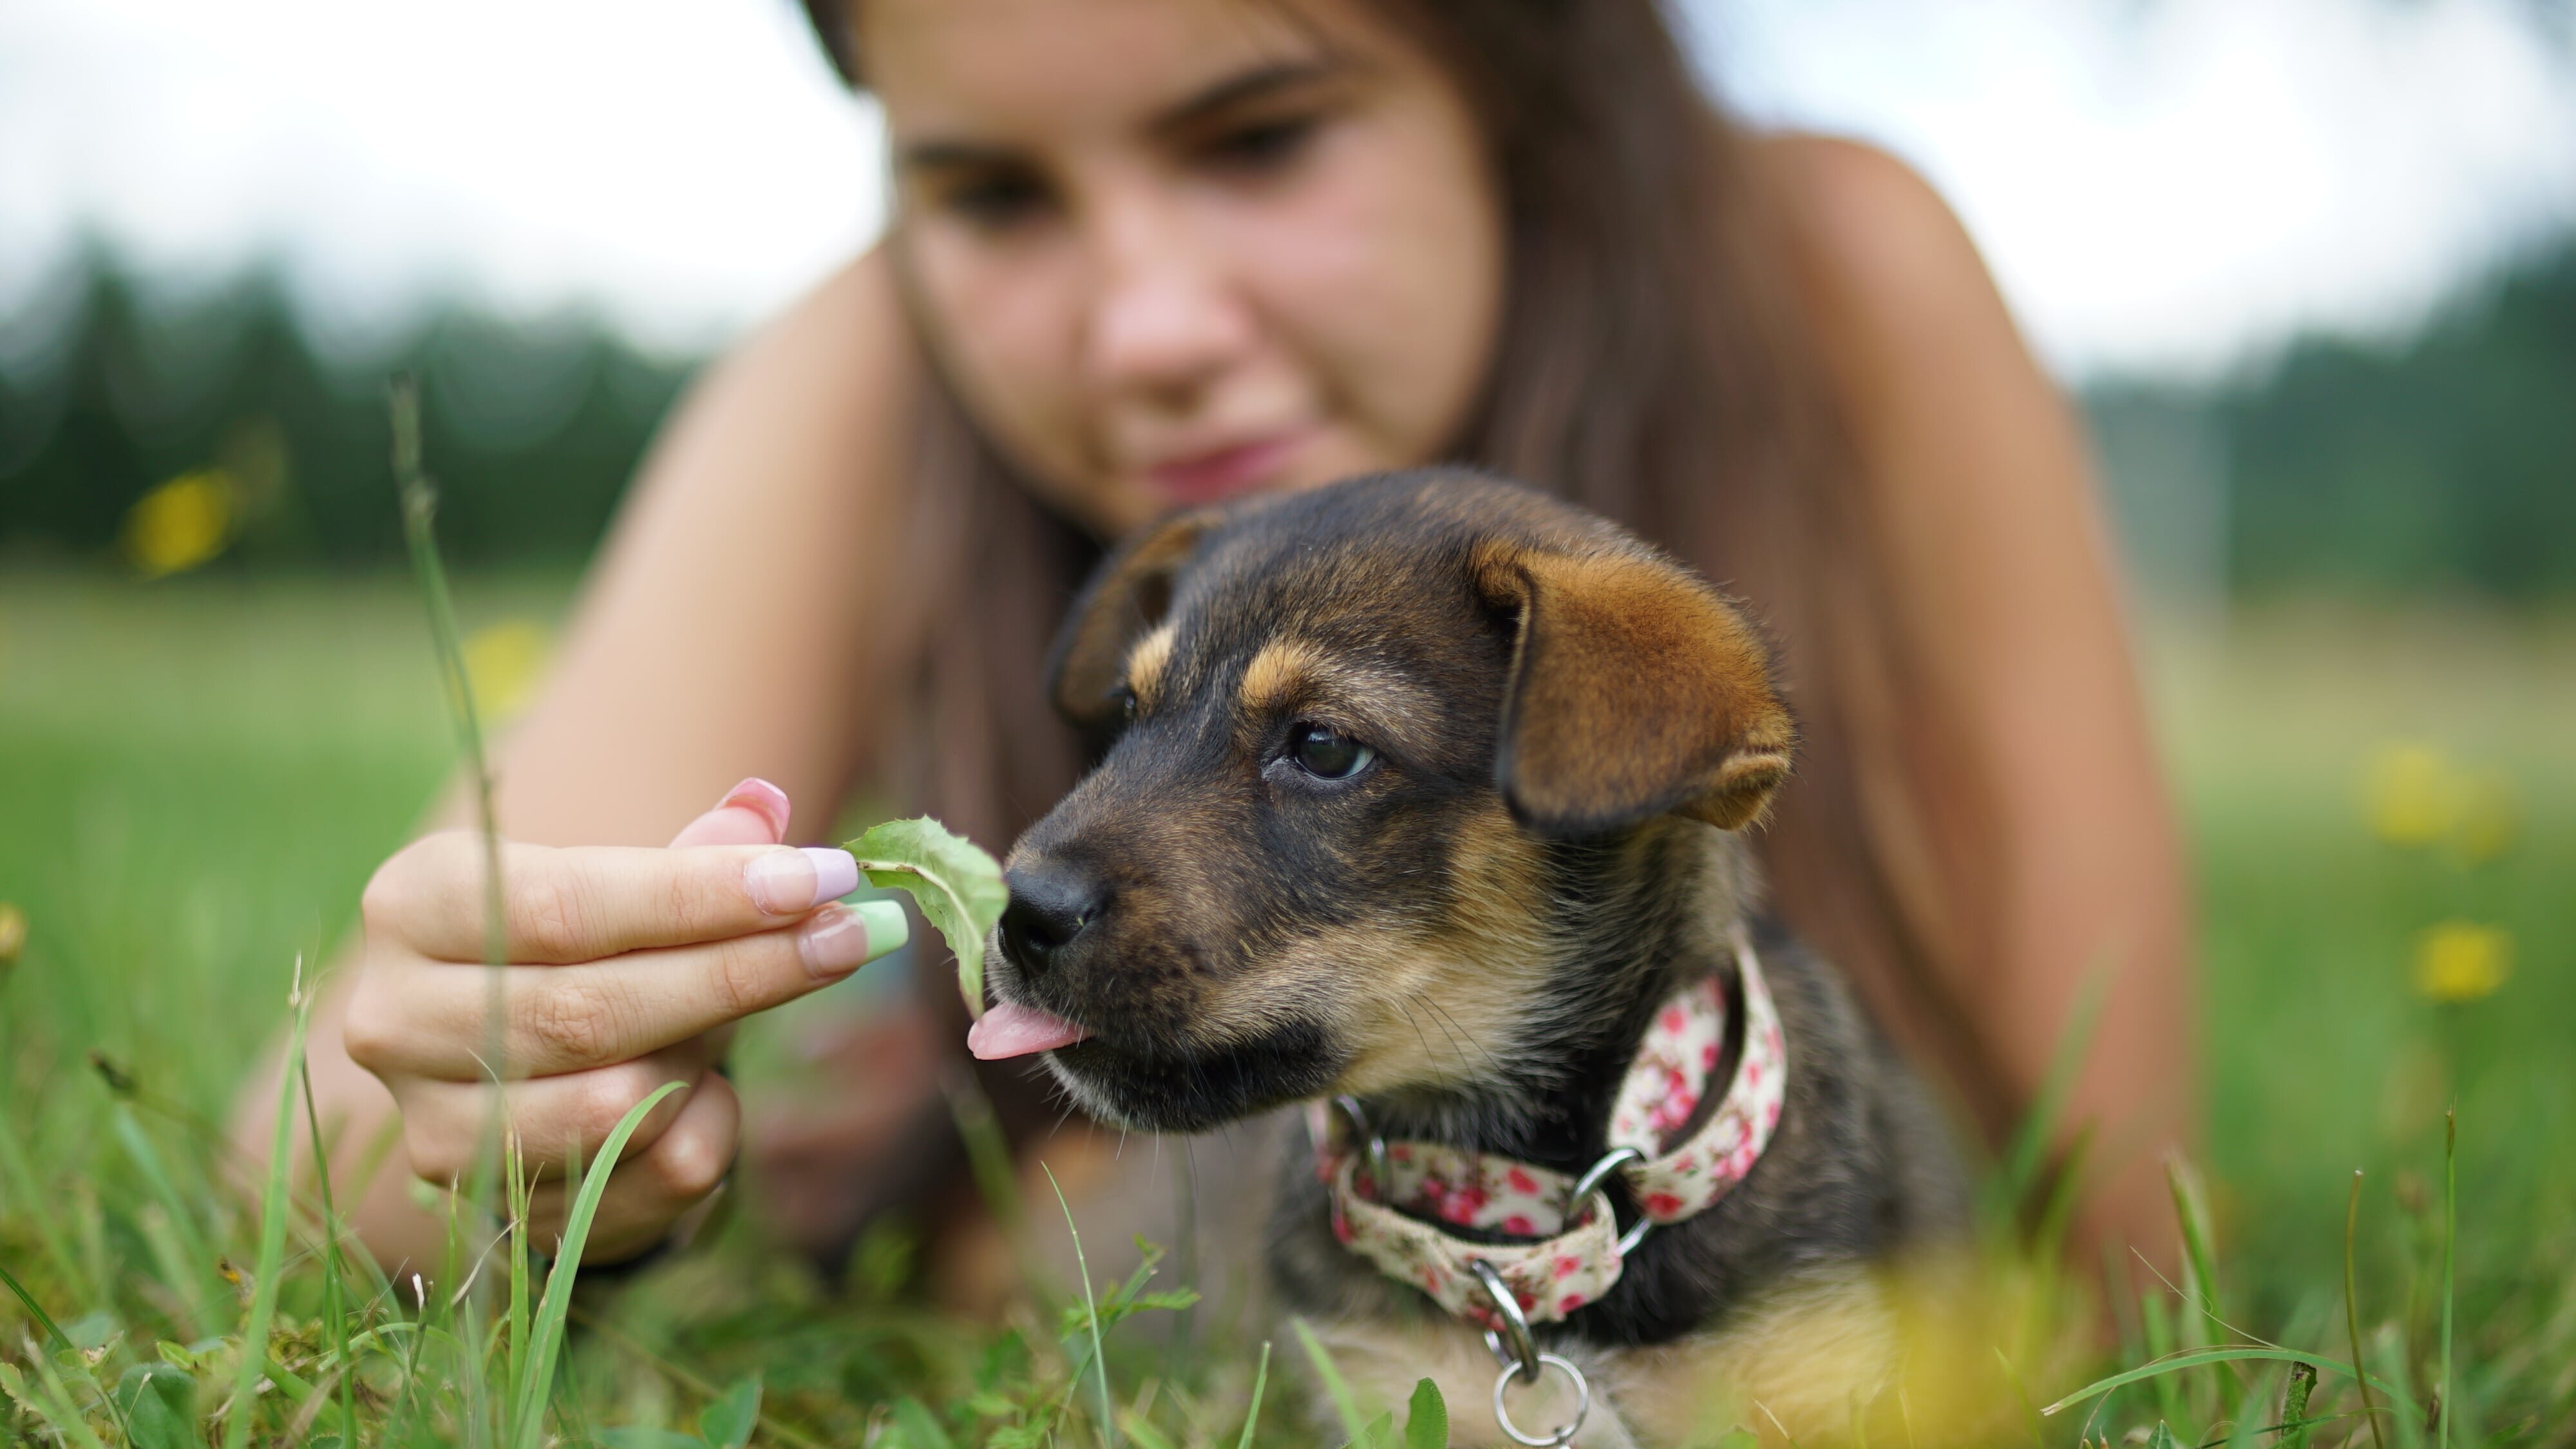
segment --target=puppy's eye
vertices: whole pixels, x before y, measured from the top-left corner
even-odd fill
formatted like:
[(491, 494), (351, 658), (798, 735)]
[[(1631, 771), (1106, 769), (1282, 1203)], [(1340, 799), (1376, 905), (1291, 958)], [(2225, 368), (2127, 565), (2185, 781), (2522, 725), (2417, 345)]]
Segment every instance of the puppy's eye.
[(1322, 780), (1341, 780), (1350, 778), (1366, 767), (1376, 756), (1371, 748), (1325, 726), (1300, 723), (1292, 734), (1288, 753), (1300, 769)]

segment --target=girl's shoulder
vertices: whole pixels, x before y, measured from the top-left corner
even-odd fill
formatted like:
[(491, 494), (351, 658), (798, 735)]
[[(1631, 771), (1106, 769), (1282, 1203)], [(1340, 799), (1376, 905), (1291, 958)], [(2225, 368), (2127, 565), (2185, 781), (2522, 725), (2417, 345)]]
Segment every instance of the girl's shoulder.
[(909, 380), (918, 368), (918, 349), (890, 259), (882, 243), (849, 260), (733, 348), (720, 365), (721, 371), (765, 391), (761, 385), (824, 373), (836, 375), (862, 374), (871, 384)]
[(1756, 173), (1772, 193), (1785, 228), (1792, 266), (1820, 321), (1858, 342), (1904, 345), (1909, 338), (1930, 341), (1947, 328), (2004, 321), (2001, 299), (1976, 244), (1945, 199), (1917, 170), (1887, 150), (1855, 139), (1811, 132), (1754, 132), (1748, 146)]

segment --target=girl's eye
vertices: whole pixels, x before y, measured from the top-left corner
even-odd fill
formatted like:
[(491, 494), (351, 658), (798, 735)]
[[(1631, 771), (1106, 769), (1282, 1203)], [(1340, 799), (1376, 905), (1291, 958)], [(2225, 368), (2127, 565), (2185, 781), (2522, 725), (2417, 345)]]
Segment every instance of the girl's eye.
[(1290, 758), (1306, 773), (1324, 780), (1341, 780), (1350, 778), (1366, 767), (1375, 757), (1374, 750), (1346, 736), (1321, 725), (1304, 724), (1296, 727), (1289, 746)]
[(948, 190), (940, 199), (942, 207), (979, 229), (999, 232), (1035, 216), (1049, 201), (1045, 186), (1034, 176), (1001, 173), (964, 182)]
[(1290, 161), (1317, 129), (1316, 118), (1302, 115), (1259, 122), (1239, 127), (1217, 137), (1206, 149), (1207, 159), (1224, 168), (1256, 172), (1274, 169)]

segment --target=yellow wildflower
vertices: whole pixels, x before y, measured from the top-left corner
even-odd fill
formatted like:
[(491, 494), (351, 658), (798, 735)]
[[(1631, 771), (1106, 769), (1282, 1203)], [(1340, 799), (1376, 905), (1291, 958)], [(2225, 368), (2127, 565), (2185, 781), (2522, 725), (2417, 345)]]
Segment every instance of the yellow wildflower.
[(2511, 847), (2519, 830), (2519, 814), (2510, 779), (2499, 772), (2484, 772), (2467, 781), (2461, 797), (2453, 832), (2454, 845), (2469, 863), (2478, 864), (2500, 857)]
[(158, 578), (195, 568), (220, 554), (230, 539), (236, 519), (236, 487), (230, 475), (219, 467), (176, 476), (150, 491), (127, 512), (122, 545), (130, 561), (147, 578)]
[(465, 640), (462, 647), (467, 675), (480, 713), (489, 722), (501, 722), (521, 712), (532, 699), (550, 654), (551, 640), (544, 627), (532, 621), (521, 619), (500, 622), (477, 631)]
[(2431, 745), (2414, 742), (2394, 742), (2381, 746), (2368, 765), (2364, 780), (2364, 803), (2371, 828), (2383, 841), (2406, 846), (2431, 845), (2448, 833), (2458, 812), (2461, 773), (2446, 755)]
[(0, 974), (14, 965), (23, 951), (28, 931), (27, 921), (22, 909), (11, 903), (0, 900)]
[(2511, 973), (2513, 943), (2510, 933), (2501, 928), (2453, 919), (2428, 928), (2418, 936), (2414, 966), (2416, 986), (2420, 993), (2435, 1002), (2456, 1003), (2482, 999), (2498, 990)]

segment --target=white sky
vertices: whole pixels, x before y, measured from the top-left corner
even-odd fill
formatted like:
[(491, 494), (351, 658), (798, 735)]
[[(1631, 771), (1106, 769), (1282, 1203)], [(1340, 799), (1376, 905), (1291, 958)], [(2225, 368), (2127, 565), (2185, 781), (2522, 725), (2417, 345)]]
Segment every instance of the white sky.
[[(32, 362), (59, 326), (65, 269), (86, 235), (179, 290), (269, 257), (281, 261), (319, 338), (356, 353), (399, 332), (433, 297), (456, 295), (518, 315), (597, 306), (659, 346), (703, 347), (772, 309), (870, 236), (881, 209), (874, 117), (830, 79), (791, 0), (449, 0), (433, 7), (368, 0), (0, 0), (0, 366)], [(2255, 359), (2300, 328), (2392, 332), (2515, 254), (2576, 226), (2576, 0), (1688, 0), (1710, 66), (1752, 113), (1879, 139), (1924, 169), (1961, 210), (2043, 353), (2069, 376), (2118, 371), (2205, 375)]]

